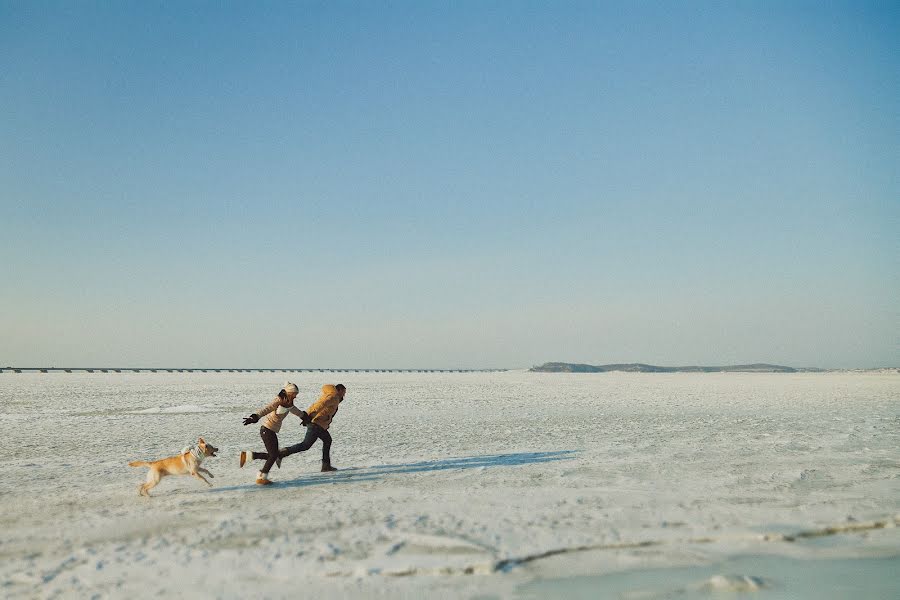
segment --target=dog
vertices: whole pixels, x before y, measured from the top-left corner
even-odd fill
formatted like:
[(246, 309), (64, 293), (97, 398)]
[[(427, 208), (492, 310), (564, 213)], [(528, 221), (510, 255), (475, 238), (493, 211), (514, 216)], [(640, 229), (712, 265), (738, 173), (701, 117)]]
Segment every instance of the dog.
[(212, 487), (210, 482), (204, 478), (203, 474), (214, 477), (212, 473), (200, 466), (206, 457), (215, 457), (218, 449), (210, 444), (200, 437), (197, 444), (193, 447), (185, 448), (180, 455), (153, 461), (133, 461), (128, 464), (132, 467), (148, 466), (149, 470), (146, 481), (138, 487), (139, 495), (150, 497), (149, 490), (157, 485), (164, 476), (171, 475), (190, 475), (203, 481)]

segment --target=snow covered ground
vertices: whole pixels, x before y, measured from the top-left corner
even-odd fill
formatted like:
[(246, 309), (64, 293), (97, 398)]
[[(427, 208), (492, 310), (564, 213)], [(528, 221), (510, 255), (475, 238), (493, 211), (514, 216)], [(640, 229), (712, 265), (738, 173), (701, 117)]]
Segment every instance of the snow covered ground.
[[(900, 375), (888, 373), (765, 374), (541, 374), (520, 372), (478, 374), (250, 373), (0, 374), (0, 589), (4, 597), (386, 597), (604, 597), (641, 598), (709, 596), (721, 592), (755, 592), (753, 597), (846, 597), (832, 581), (843, 581), (864, 597), (900, 597), (900, 450)], [(349, 392), (332, 425), (334, 474), (319, 474), (320, 448), (289, 458), (272, 475), (279, 485), (261, 489), (253, 483), (256, 466), (238, 469), (237, 452), (261, 446), (257, 426), (241, 426), (241, 418), (269, 401), (286, 377), (301, 386), (299, 405), (311, 403), (322, 383), (346, 383)], [(136, 494), (146, 469), (127, 467), (127, 462), (173, 455), (202, 435), (221, 451), (204, 465), (215, 474), (212, 489), (191, 478), (166, 478), (147, 499)], [(305, 431), (292, 416), (281, 430), (282, 446), (299, 441)]]

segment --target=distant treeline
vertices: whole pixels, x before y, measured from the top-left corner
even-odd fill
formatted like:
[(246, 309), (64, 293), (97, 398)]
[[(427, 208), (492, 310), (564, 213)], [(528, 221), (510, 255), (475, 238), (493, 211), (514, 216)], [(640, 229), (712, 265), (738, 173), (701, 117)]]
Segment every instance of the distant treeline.
[(549, 362), (542, 365), (533, 367), (530, 371), (535, 372), (593, 373), (618, 371), (625, 372), (660, 373), (689, 372), (755, 372), (778, 373), (813, 372), (825, 371), (824, 369), (812, 368), (795, 368), (786, 366), (761, 363), (742, 365), (718, 366), (686, 366), (668, 367), (637, 363), (596, 365), (556, 362)]

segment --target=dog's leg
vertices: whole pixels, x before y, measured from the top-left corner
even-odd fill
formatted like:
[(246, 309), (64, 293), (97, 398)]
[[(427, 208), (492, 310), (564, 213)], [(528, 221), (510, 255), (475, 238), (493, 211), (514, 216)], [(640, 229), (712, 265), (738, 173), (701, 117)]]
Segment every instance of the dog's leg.
[(212, 487), (212, 484), (202, 476), (199, 472), (195, 471), (190, 474), (193, 476), (201, 480), (207, 484), (208, 486)]
[(141, 486), (141, 491), (142, 495), (150, 496), (149, 490), (155, 487), (159, 482), (161, 478), (161, 474), (156, 469), (150, 469), (147, 475), (147, 479), (145, 483)]
[(214, 476), (211, 472), (204, 468), (200, 467), (198, 467), (197, 471), (206, 475), (212, 478), (214, 478)]

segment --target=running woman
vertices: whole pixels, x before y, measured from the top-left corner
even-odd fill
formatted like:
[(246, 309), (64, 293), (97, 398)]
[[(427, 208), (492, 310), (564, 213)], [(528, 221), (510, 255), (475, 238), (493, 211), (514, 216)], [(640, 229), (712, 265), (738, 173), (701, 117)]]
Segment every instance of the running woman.
[(294, 400), (299, 392), (297, 385), (287, 381), (281, 390), (271, 403), (243, 420), (245, 426), (263, 420), (260, 433), (266, 452), (241, 451), (240, 456), (240, 467), (244, 466), (248, 460), (265, 460), (265, 464), (257, 475), (256, 483), (260, 485), (268, 485), (273, 482), (267, 477), (273, 464), (280, 463), (278, 440), (278, 433), (284, 420), (289, 413), (300, 417), (302, 423), (306, 423), (308, 419), (307, 413), (294, 406)]

